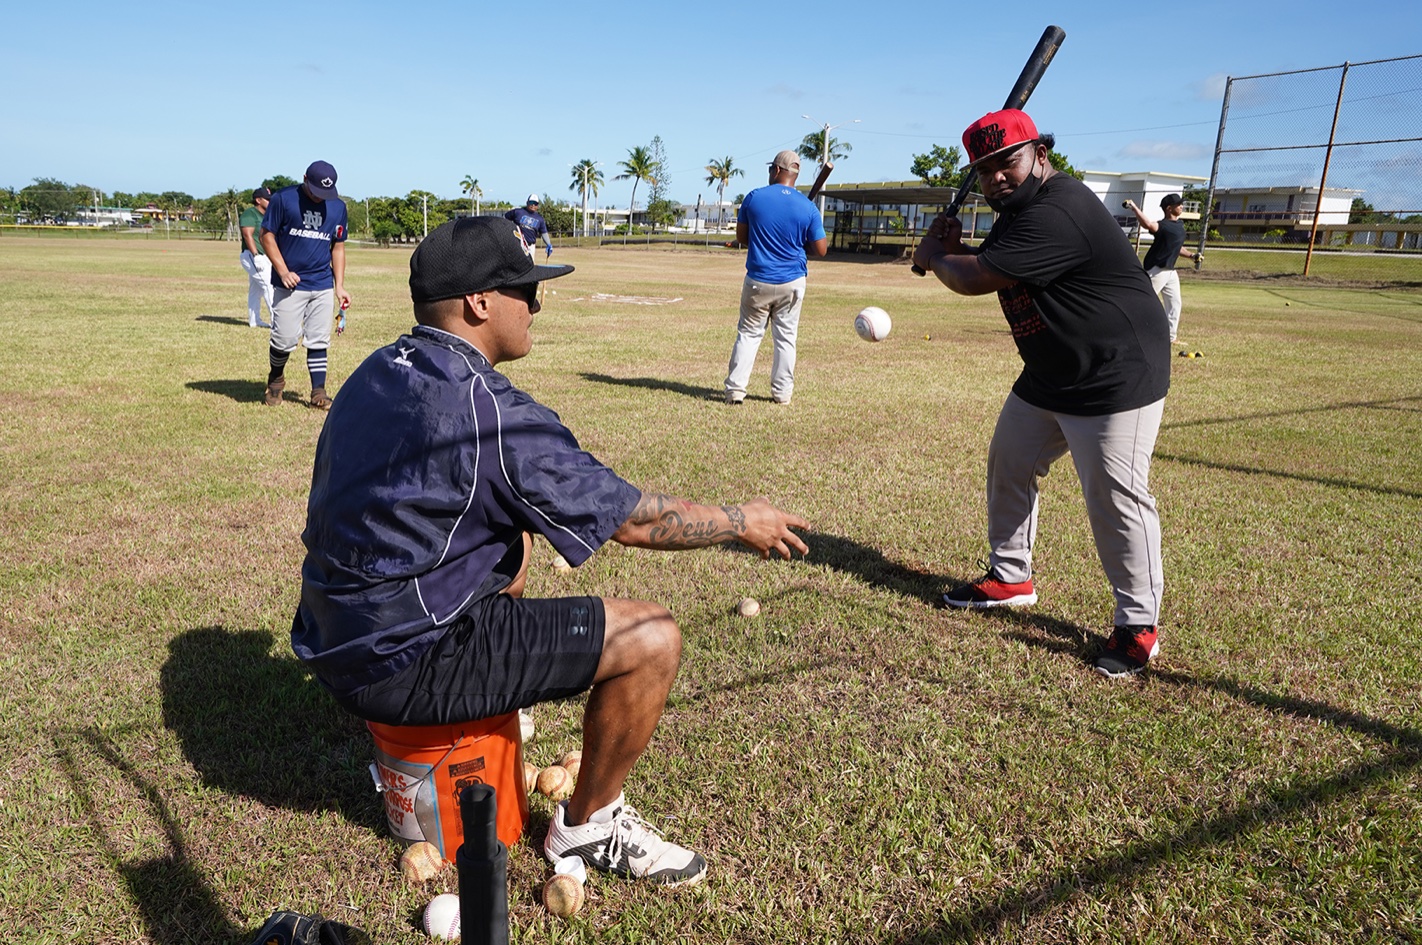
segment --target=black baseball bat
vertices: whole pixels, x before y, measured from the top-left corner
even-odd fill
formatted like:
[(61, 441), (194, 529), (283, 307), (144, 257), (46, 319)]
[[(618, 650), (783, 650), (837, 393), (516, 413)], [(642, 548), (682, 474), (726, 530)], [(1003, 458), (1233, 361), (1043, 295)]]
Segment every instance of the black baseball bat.
[[(1046, 28), (1003, 105), (1004, 109), (1022, 109), (1032, 94), (1065, 38), (1066, 34), (1062, 28), (1053, 25)], [(959, 190), (944, 212), (947, 216), (956, 217), (976, 181), (976, 171), (970, 168)], [(927, 272), (915, 264), (911, 268), (916, 275), (923, 276)]]
[(834, 167), (833, 162), (827, 162), (820, 170), (806, 197), (812, 202), (818, 197), (828, 178)]

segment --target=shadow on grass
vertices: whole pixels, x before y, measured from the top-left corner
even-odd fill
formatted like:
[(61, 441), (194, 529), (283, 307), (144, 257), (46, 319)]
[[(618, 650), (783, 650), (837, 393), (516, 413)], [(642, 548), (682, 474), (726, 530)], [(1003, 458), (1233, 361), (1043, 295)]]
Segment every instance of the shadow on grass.
[(273, 635), (264, 631), (230, 631), (218, 625), (191, 629), (172, 639), (160, 676), (164, 725), (178, 736), (184, 755), (208, 786), (288, 809), (310, 811), (335, 810), (352, 823), (383, 831), (387, 823), (366, 767), (373, 757), (373, 744), (362, 722), (340, 708), (294, 657), (273, 657)]
[[(1154, 683), (1186, 689), (1209, 689), (1282, 716), (1310, 719), (1354, 731), (1378, 742), (1384, 750), (1380, 758), (1351, 765), (1328, 777), (1302, 780), (1272, 788), (1254, 800), (1194, 822), (1167, 834), (1131, 842), (1110, 852), (1067, 866), (1034, 882), (1020, 884), (943, 916), (933, 925), (902, 936), (882, 939), (900, 945), (976, 941), (1006, 932), (1070, 899), (1083, 895), (1099, 898), (1126, 893), (1136, 877), (1152, 873), (1157, 866), (1200, 851), (1217, 849), (1269, 825), (1307, 819), (1333, 800), (1366, 790), (1379, 783), (1422, 767), (1422, 734), (1321, 702), (1279, 695), (1223, 678), (1206, 678), (1168, 671), (1148, 670), (1148, 678)], [(1013, 632), (1004, 635), (1032, 646), (1060, 653), (1080, 651), (1079, 644), (1062, 639), (1062, 624), (1049, 640)]]
[(195, 317), (195, 321), (237, 325), (245, 327), (249, 325), (248, 321), (239, 317), (227, 316), (200, 315)]
[[(61, 764), (109, 866), (126, 885), (129, 896), (138, 908), (149, 939), (158, 943), (188, 943), (194, 941), (195, 930), (202, 930), (201, 941), (235, 941), (242, 932), (232, 922), (210, 884), (188, 858), (187, 843), (160, 791), (136, 770), (111, 741), (99, 731), (89, 728), (57, 738)], [(126, 862), (112, 833), (109, 816), (84, 771), (81, 758), (98, 762), (130, 783), (160, 826), (168, 848), (165, 853), (136, 862)]]
[(1156, 450), (1154, 454), (1154, 460), (1168, 460), (1187, 465), (1192, 465), (1215, 470), (1273, 477), (1372, 493), (1409, 498), (1422, 498), (1422, 491), (1367, 484), (1353, 480), (1327, 476), (1311, 475), (1244, 465), (1218, 462), (1168, 453)]
[(889, 590), (904, 596), (917, 599), (932, 606), (939, 606), (945, 585), (958, 583), (957, 579), (949, 578), (926, 571), (917, 570), (887, 559), (880, 550), (840, 536), (810, 530), (802, 535), (811, 552), (807, 559), (810, 563), (827, 565), (838, 571), (855, 575), (869, 585)]
[(1347, 401), (1323, 405), (1232, 416), (1202, 418), (1162, 423), (1161, 431), (1193, 427), (1206, 426), (1317, 413), (1359, 409), (1377, 409), (1407, 412), (1422, 412), (1422, 394), (1401, 397), (1364, 401)]
[(586, 380), (600, 383), (676, 393), (702, 400), (712, 400), (723, 401), (724, 391), (717, 389), (685, 384), (679, 382), (647, 377), (627, 378), (620, 378), (598, 373), (584, 372), (580, 375)]
[(202, 392), (224, 396), (240, 403), (263, 403), (266, 386), (264, 381), (248, 379), (234, 379), (230, 380), (190, 381), (185, 386), (190, 389)]

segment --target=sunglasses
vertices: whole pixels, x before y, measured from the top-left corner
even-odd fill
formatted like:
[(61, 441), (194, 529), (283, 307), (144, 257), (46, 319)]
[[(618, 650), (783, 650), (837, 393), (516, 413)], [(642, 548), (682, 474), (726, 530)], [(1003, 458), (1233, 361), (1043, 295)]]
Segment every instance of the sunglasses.
[(536, 282), (504, 287), (500, 291), (502, 291), (514, 297), (522, 299), (531, 308), (537, 300), (539, 284)]

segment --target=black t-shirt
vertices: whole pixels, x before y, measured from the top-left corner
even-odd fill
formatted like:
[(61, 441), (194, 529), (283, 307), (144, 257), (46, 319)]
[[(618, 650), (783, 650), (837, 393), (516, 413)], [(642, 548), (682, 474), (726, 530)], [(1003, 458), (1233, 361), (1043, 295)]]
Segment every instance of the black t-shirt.
[(1151, 246), (1144, 257), (1143, 266), (1146, 269), (1154, 268), (1173, 269), (1179, 257), (1179, 253), (1185, 242), (1186, 236), (1184, 225), (1178, 220), (1167, 220), (1163, 219), (1159, 223)]
[(982, 246), (979, 258), (991, 270), (1018, 281), (997, 294), (1025, 366), (1012, 391), (1033, 406), (1069, 414), (1093, 416), (1140, 408), (1164, 398), (1169, 386), (1170, 350), (1167, 319), (1131, 244), (1099, 198), (1078, 180), (1060, 172), (1045, 180), (1033, 201), (1021, 213), (1000, 215)]

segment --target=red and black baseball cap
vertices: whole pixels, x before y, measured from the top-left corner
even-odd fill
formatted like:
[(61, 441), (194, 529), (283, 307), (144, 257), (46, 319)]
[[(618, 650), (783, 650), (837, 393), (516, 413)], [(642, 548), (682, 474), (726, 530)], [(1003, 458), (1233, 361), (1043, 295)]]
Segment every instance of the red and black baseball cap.
[(563, 276), (575, 271), (571, 265), (536, 265), (521, 229), (514, 223), (499, 217), (464, 217), (439, 225), (418, 245), (411, 257), (409, 285), (413, 302), (433, 302), (506, 287), (525, 285)]
[(1005, 109), (989, 113), (970, 125), (961, 136), (971, 165), (975, 165), (988, 158), (1026, 143), (1039, 140), (1039, 133), (1032, 119), (1024, 112), (1014, 109)]

